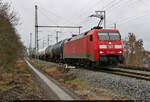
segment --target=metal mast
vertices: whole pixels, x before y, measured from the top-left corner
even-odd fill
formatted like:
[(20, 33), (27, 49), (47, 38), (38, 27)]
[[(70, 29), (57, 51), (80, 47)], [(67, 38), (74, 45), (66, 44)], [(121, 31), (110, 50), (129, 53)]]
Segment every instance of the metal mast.
[(60, 33), (60, 31), (56, 31), (56, 43), (58, 43), (58, 33)]
[(48, 47), (49, 45), (49, 39), (50, 35), (48, 35)]
[(32, 47), (32, 33), (30, 33), (30, 48), (29, 46), (30, 50), (30, 54), (31, 53)]
[(35, 6), (35, 46), (36, 54), (38, 51), (38, 8), (36, 4)]

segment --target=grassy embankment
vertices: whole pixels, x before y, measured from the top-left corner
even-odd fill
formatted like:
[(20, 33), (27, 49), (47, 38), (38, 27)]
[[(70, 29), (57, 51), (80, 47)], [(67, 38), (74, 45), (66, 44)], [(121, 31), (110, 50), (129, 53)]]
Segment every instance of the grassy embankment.
[(63, 85), (71, 89), (78, 95), (82, 98), (84, 99), (91, 100), (111, 100), (115, 98), (113, 97), (117, 97), (117, 99), (122, 99), (125, 97), (119, 97), (111, 94), (106, 90), (102, 89), (98, 89), (90, 86), (87, 82), (78, 78), (74, 75), (68, 73), (69, 69), (67, 69), (57, 66), (53, 66), (49, 67), (43, 64), (38, 64), (34, 61), (36, 60), (30, 60), (30, 63), (37, 68), (53, 78), (58, 81)]
[(6, 100), (14, 99), (12, 100), (21, 99), (19, 100), (26, 99), (42, 99), (42, 94), (40, 90), (37, 86), (34, 80), (32, 75), (31, 74), (28, 69), (28, 67), (24, 60), (23, 59), (19, 59), (16, 63), (14, 67), (13, 68), (13, 72), (11, 73), (4, 73), (0, 74), (0, 99), (8, 99)]
[(17, 32), (16, 28), (15, 28), (18, 23), (18, 18), (13, 10), (11, 10), (10, 4), (6, 3), (4, 0), (0, 0), (0, 100), (5, 99), (9, 100), (12, 99), (42, 99), (41, 94), (36, 84), (33, 80), (34, 80), (29, 71), (28, 70), (27, 66), (24, 61), (23, 58), (24, 52), (24, 48), (20, 40), (19, 34)]

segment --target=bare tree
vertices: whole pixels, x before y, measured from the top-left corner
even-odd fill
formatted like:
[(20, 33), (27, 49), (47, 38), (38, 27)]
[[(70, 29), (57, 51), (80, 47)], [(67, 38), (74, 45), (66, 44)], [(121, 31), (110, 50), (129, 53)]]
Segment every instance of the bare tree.
[(133, 33), (129, 33), (128, 38), (129, 39), (124, 40), (125, 55), (126, 61), (125, 60), (126, 63), (124, 64), (132, 66), (143, 67), (144, 52), (143, 41), (142, 39), (137, 40), (135, 35)]
[(23, 48), (22, 44), (20, 40), (20, 38), (17, 33), (15, 27), (15, 25), (17, 25), (19, 20), (16, 15), (16, 14), (13, 10), (9, 9), (11, 8), (10, 5), (11, 4), (5, 3), (2, 1), (0, 1), (0, 71), (3, 70), (11, 70), (13, 65), (15, 64), (17, 58), (21, 55), (22, 49)]

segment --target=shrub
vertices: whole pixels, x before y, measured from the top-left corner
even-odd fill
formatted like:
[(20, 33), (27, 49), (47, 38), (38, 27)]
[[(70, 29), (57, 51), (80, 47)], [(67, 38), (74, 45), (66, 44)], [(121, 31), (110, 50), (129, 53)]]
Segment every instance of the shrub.
[(15, 28), (15, 27), (18, 23), (19, 20), (16, 15), (15, 12), (10, 10), (10, 5), (7, 3), (2, 2), (4, 1), (0, 1), (0, 71), (12, 71), (13, 66), (15, 63), (18, 57), (21, 56), (23, 47), (19, 37)]

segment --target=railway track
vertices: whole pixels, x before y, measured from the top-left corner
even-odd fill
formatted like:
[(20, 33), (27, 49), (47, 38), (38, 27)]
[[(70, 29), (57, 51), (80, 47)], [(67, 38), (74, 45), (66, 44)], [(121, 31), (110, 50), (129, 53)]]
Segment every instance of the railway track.
[(114, 69), (116, 68), (107, 68), (109, 69), (105, 69), (93, 70), (93, 71), (106, 73), (111, 74), (113, 74), (123, 76), (134, 78), (142, 80), (150, 81), (150, 72), (138, 70), (131, 70), (127, 71), (127, 69), (120, 68)]
[[(143, 80), (150, 81), (150, 71), (146, 71), (141, 69), (139, 70), (135, 68), (132, 69), (131, 67), (131, 69), (127, 68), (120, 67), (118, 68), (109, 68), (105, 67), (107, 68), (92, 67), (92, 70), (91, 67), (84, 67), (84, 70), (89, 70), (97, 72), (101, 72), (111, 74), (117, 75), (124, 76), (137, 79)], [(82, 67), (80, 66), (74, 66), (77, 68), (83, 69), (83, 65)], [(55, 64), (57, 64), (56, 62)]]
[[(92, 69), (89, 67), (85, 67), (84, 70), (89, 70), (97, 72), (101, 72), (105, 73), (118, 75), (123, 76), (124, 76), (137, 79), (143, 80), (150, 81), (150, 71), (140, 70), (142, 69), (139, 70), (135, 68), (134, 69), (130, 68), (132, 69), (126, 68), (121, 68), (123, 67), (119, 68), (109, 68), (105, 67), (107, 68), (103, 68), (93, 67)], [(82, 69), (83, 69), (83, 65), (82, 67), (78, 66), (75, 67)]]
[[(124, 67), (126, 68), (120, 67), (117, 68), (109, 67), (104, 68), (106, 67), (102, 68), (103, 67), (100, 68), (96, 66), (97, 67), (90, 68), (92, 67), (85, 67), (87, 71), (88, 70), (89, 70), (97, 72), (101, 72), (111, 74), (117, 75), (124, 76), (137, 79), (143, 80), (150, 81), (150, 70), (146, 69), (148, 70), (141, 69), (137, 70), (139, 69), (137, 68), (138, 69), (134, 68), (129, 69), (131, 68), (128, 68)], [(83, 69), (83, 65), (82, 67), (78, 66), (75, 67)]]

